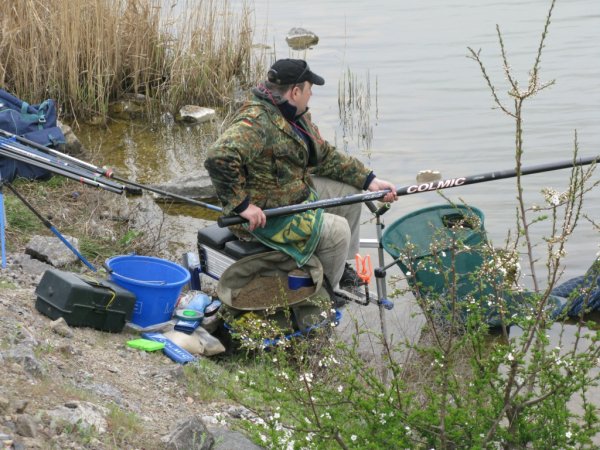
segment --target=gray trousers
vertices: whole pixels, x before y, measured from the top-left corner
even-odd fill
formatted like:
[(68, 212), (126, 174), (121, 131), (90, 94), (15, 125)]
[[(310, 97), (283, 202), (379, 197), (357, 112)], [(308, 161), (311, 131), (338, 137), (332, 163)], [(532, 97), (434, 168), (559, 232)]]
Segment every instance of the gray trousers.
[[(324, 274), (334, 288), (338, 285), (342, 275), (346, 261), (352, 259), (359, 250), (360, 236), (360, 220), (362, 203), (356, 204), (327, 208), (324, 215), (323, 227), (319, 243), (314, 254), (320, 259), (324, 269)], [(320, 199), (335, 198), (362, 192), (349, 185), (322, 177), (313, 177), (314, 184)]]

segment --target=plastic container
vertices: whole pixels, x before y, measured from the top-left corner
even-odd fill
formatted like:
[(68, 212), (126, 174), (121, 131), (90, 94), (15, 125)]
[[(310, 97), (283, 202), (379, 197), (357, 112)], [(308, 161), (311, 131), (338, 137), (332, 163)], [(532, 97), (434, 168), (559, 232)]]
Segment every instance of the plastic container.
[(306, 287), (311, 287), (315, 285), (311, 277), (308, 273), (296, 270), (288, 274), (288, 286), (290, 290), (295, 290)]
[(132, 323), (143, 328), (162, 323), (170, 320), (176, 303), (183, 286), (190, 281), (190, 274), (188, 270), (177, 264), (167, 260), (148, 256), (128, 255), (126, 256), (118, 256), (108, 259), (105, 264), (110, 274), (110, 279), (136, 295), (136, 301), (131, 319)]
[[(418, 283), (422, 293), (443, 295), (449, 291), (449, 283), (446, 279), (456, 272), (456, 285), (458, 298), (481, 291), (472, 275), (482, 264), (483, 258), (477, 247), (487, 241), (483, 224), (484, 216), (480, 209), (471, 206), (443, 204), (415, 211), (400, 218), (385, 229), (382, 240), (382, 245), (387, 252), (396, 259), (403, 256), (397, 263), (413, 286)], [(455, 252), (454, 247), (459, 243), (467, 246), (472, 250)], [(413, 274), (410, 268), (421, 267)], [(410, 247), (410, 255), (404, 254)]]
[(120, 332), (132, 315), (136, 299), (135, 294), (114, 282), (49, 268), (43, 275), (35, 291), (37, 296), (35, 305), (37, 310), (54, 320), (62, 316), (69, 326), (84, 326), (110, 332)]

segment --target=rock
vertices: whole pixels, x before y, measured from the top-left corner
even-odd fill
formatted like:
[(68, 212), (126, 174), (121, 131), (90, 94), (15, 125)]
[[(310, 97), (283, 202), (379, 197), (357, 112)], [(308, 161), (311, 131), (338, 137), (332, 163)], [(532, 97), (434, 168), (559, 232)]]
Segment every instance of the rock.
[[(0, 396), (0, 416), (5, 415), (8, 411), (8, 410), (10, 403), (9, 399), (1, 395)], [(1, 441), (1, 437), (0, 439)]]
[(49, 269), (53, 267), (46, 263), (34, 258), (30, 255), (26, 254), (17, 254), (14, 258), (11, 264), (11, 269), (20, 269), (24, 272), (30, 274), (40, 275), (44, 273), (44, 272)]
[(213, 450), (228, 450), (232, 449), (241, 450), (262, 450), (262, 448), (256, 445), (241, 433), (220, 427), (212, 427), (208, 429), (216, 441), (212, 449)]
[(73, 131), (71, 127), (57, 120), (57, 124), (63, 133), (65, 137), (66, 143), (61, 147), (60, 151), (67, 154), (72, 155), (79, 156), (83, 154), (84, 152), (83, 146)]
[(104, 397), (108, 398), (117, 404), (122, 405), (123, 403), (123, 392), (114, 386), (110, 384), (106, 383), (98, 383), (88, 382), (82, 384), (81, 387), (86, 390), (92, 392), (98, 396)]
[(418, 172), (416, 179), (418, 183), (427, 183), (437, 181), (442, 179), (441, 174), (439, 171), (435, 170), (422, 170)]
[(169, 450), (185, 449), (190, 450), (210, 450), (214, 444), (214, 438), (200, 418), (196, 416), (192, 416), (177, 423), (172, 430), (169, 435), (163, 438), (166, 443), (166, 448)]
[[(29, 329), (21, 323), (18, 323), (14, 335), (10, 337), (9, 343), (10, 342), (15, 345), (17, 345), (32, 349), (40, 344), (37, 339), (30, 329)], [(11, 309), (21, 315), (25, 316), (25, 313), (16, 305)]]
[(167, 126), (171, 126), (175, 124), (175, 119), (173, 115), (169, 112), (164, 112), (166, 113), (161, 114), (160, 119), (161, 123)]
[(129, 120), (144, 117), (146, 110), (146, 97), (141, 94), (133, 94), (124, 97), (123, 99), (110, 103), (108, 109), (110, 117), (125, 120)]
[(3, 353), (4, 359), (10, 362), (16, 363), (24, 369), (29, 374), (36, 377), (42, 376), (44, 372), (41, 365), (35, 356), (31, 348), (19, 345)]
[(179, 112), (179, 116), (182, 121), (194, 123), (202, 123), (214, 120), (216, 116), (215, 110), (208, 108), (198, 106), (194, 105), (186, 105), (181, 108)]
[(55, 333), (61, 336), (68, 338), (73, 338), (73, 332), (62, 316), (50, 323), (50, 329)]
[[(177, 178), (175, 178), (168, 182), (163, 184), (151, 185), (156, 189), (172, 193), (181, 196), (196, 199), (210, 199), (216, 197), (216, 192), (207, 171), (205, 170), (198, 170)], [(159, 195), (158, 198), (160, 200), (179, 201), (171, 197)]]
[(237, 419), (244, 418), (248, 418), (252, 416), (251, 412), (246, 408), (242, 406), (236, 405), (232, 405), (226, 409), (226, 413), (232, 417)]
[[(68, 248), (62, 241), (55, 236), (42, 236), (36, 235), (31, 239), (27, 245), (25, 252), (35, 258), (48, 263), (55, 267), (63, 267), (69, 264), (75, 263), (80, 259), (72, 252)], [(78, 245), (78, 239), (70, 236), (62, 235), (76, 250), (79, 250)]]
[(107, 423), (105, 417), (109, 412), (107, 408), (89, 402), (77, 401), (70, 401), (53, 410), (46, 411), (46, 414), (52, 419), (51, 428), (55, 429), (65, 422), (78, 427), (83, 430), (95, 429), (100, 434), (106, 433)]
[(34, 438), (37, 436), (37, 425), (34, 419), (30, 416), (26, 414), (22, 414), (17, 416), (16, 423), (16, 431), (20, 436)]
[(29, 404), (28, 400), (21, 399), (19, 400), (18, 400), (13, 403), (13, 407), (14, 411), (18, 414), (23, 414)]
[(303, 28), (291, 28), (286, 37), (286, 41), (289, 47), (295, 50), (304, 50), (317, 45), (319, 41), (319, 39), (317, 35), (311, 31), (307, 30)]

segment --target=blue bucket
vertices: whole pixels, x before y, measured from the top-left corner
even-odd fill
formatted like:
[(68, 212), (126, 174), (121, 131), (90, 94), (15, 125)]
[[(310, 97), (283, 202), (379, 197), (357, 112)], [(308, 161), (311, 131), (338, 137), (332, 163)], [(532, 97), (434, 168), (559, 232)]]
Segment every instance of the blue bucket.
[(183, 287), (190, 279), (190, 272), (178, 264), (162, 259), (153, 257), (133, 255), (117, 256), (106, 260), (106, 266), (110, 274), (110, 279), (120, 286), (128, 290), (136, 295), (136, 302), (133, 312), (131, 322), (143, 328), (153, 325), (166, 322), (170, 320), (180, 293)]

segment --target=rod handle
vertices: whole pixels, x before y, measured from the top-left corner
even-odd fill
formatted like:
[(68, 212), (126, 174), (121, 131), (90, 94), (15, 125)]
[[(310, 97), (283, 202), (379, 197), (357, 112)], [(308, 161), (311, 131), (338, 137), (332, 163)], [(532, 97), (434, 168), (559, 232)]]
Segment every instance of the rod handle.
[(247, 222), (247, 220), (242, 217), (238, 215), (233, 215), (235, 216), (222, 216), (217, 219), (217, 222), (218, 226), (222, 228)]

